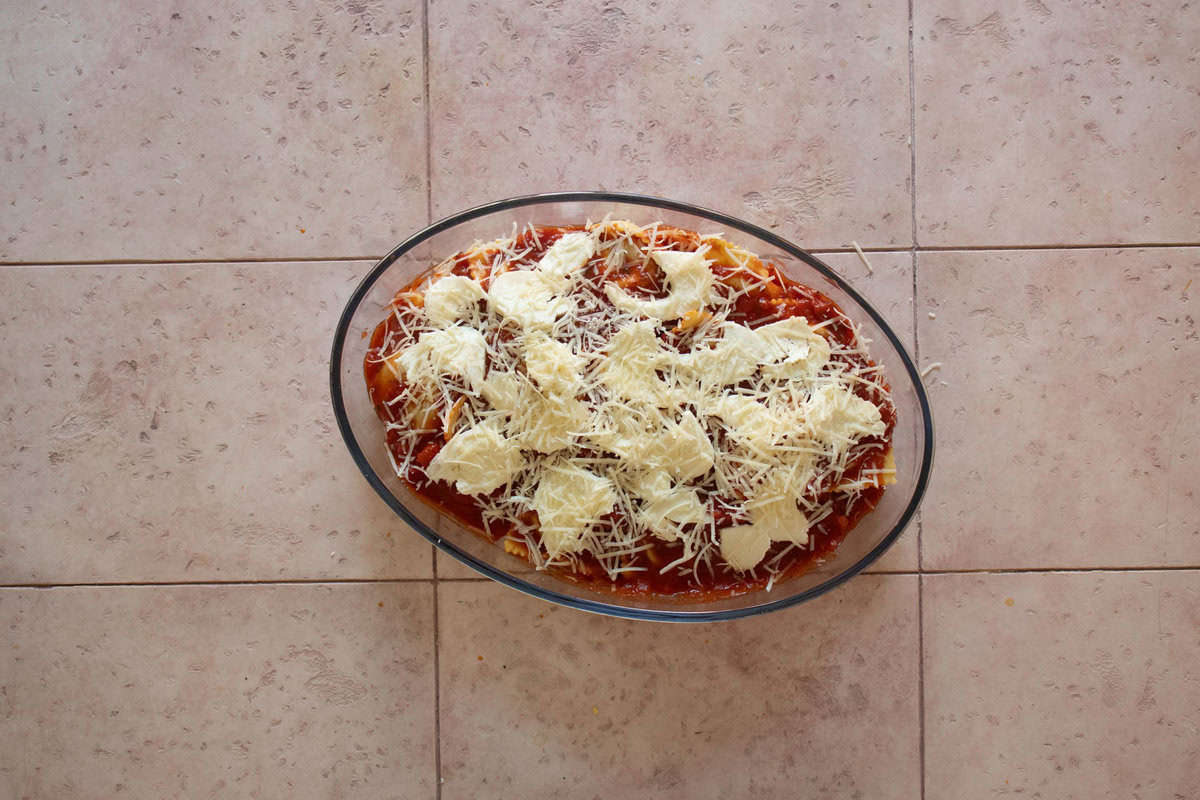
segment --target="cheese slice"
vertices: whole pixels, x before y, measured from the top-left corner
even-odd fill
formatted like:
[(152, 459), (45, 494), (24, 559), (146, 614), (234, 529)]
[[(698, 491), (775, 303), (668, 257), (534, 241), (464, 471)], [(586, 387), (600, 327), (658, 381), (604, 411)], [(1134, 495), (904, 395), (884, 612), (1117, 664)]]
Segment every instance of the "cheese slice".
[(489, 305), (502, 317), (515, 323), (523, 329), (549, 331), (554, 325), (556, 320), (572, 311), (573, 303), (567, 295), (579, 270), (594, 253), (594, 240), (589, 234), (571, 233), (563, 236), (551, 246), (534, 269), (513, 269), (493, 277), (488, 290)]
[(808, 540), (808, 520), (798, 507), (795, 496), (789, 492), (781, 492), (768, 490), (755, 497), (747, 505), (753, 524), (765, 531), (772, 541), (786, 541), (798, 544), (806, 544)]
[(712, 442), (694, 414), (689, 411), (684, 411), (677, 422), (669, 422), (656, 437), (647, 459), (648, 466), (664, 469), (679, 481), (687, 481), (705, 474), (714, 464), (714, 451)]
[(492, 408), (500, 411), (509, 416), (519, 413), (523, 395), (522, 381), (516, 373), (510, 372), (501, 372), (493, 370), (481, 385), (480, 390), (483, 397)]
[(831, 351), (828, 341), (809, 325), (803, 317), (791, 317), (755, 329), (754, 334), (763, 346), (761, 367), (764, 375), (779, 378), (811, 377), (830, 361)]
[(575, 444), (577, 436), (587, 430), (590, 418), (586, 404), (572, 396), (554, 395), (538, 391), (526, 378), (515, 373), (492, 372), (482, 384), (481, 393), (485, 401), (494, 409), (507, 416), (506, 433), (524, 449), (550, 455)]
[(582, 384), (580, 372), (585, 360), (575, 354), (569, 346), (548, 337), (545, 333), (535, 332), (526, 337), (524, 354), (527, 373), (543, 392), (551, 395), (574, 396), (580, 391)]
[(542, 541), (550, 558), (566, 553), (578, 552), (582, 545), (582, 535), (590, 523), (611, 510), (616, 500), (616, 494), (610, 480), (571, 463), (560, 461), (544, 469), (530, 505), (537, 514)]
[(507, 483), (525, 464), (516, 442), (502, 435), (499, 419), (492, 418), (455, 434), (433, 459), (425, 471), (432, 480), (454, 482), (456, 489), (465, 494), (486, 494)]
[(697, 491), (684, 485), (674, 484), (665, 470), (653, 470), (637, 476), (630, 481), (632, 489), (642, 501), (639, 520), (656, 535), (667, 541), (678, 540), (681, 525), (703, 523), (706, 517), (704, 504), (700, 501)]
[(703, 347), (680, 357), (678, 363), (681, 370), (703, 386), (717, 388), (749, 379), (761, 365), (772, 359), (773, 351), (753, 330), (735, 322), (725, 322), (720, 327), (721, 337), (712, 348)]
[(550, 330), (559, 318), (569, 313), (572, 305), (570, 299), (560, 294), (562, 282), (536, 271), (519, 269), (502, 273), (492, 278), (488, 291), (489, 307), (506, 320), (512, 321), (521, 328), (527, 330)]
[(651, 256), (664, 272), (668, 286), (667, 297), (651, 299), (636, 298), (613, 284), (606, 284), (605, 289), (607, 296), (614, 306), (629, 313), (661, 320), (671, 320), (680, 318), (688, 311), (697, 310), (713, 301), (713, 287), (715, 279), (704, 257), (707, 246), (695, 252), (669, 251), (653, 251)]
[(591, 234), (582, 232), (572, 232), (562, 236), (550, 247), (540, 260), (536, 268), (541, 273), (564, 281), (573, 278), (595, 253), (595, 239)]
[(482, 384), (485, 369), (487, 346), (480, 331), (464, 326), (454, 326), (449, 328), (422, 333), (415, 344), (403, 350), (388, 360), (388, 365), (399, 378), (414, 384), (436, 384), (442, 375), (462, 376), (472, 388)]
[(771, 476), (746, 506), (751, 516), (751, 524), (722, 529), (720, 543), (722, 556), (735, 570), (749, 570), (758, 565), (766, 554), (772, 542), (785, 541), (801, 545), (807, 544), (809, 524), (807, 519), (797, 506), (795, 495), (788, 485), (788, 481), (777, 476)]
[(812, 437), (822, 442), (836, 445), (850, 442), (856, 437), (883, 435), (886, 429), (878, 407), (837, 384), (826, 384), (815, 390), (803, 408), (806, 426)]
[(735, 570), (743, 571), (751, 569), (758, 565), (766, 554), (771, 544), (770, 535), (763, 529), (753, 525), (741, 525), (724, 528), (720, 532), (720, 551), (722, 559)]
[(446, 275), (435, 282), (425, 291), (424, 308), (426, 315), (433, 324), (442, 327), (448, 326), (467, 316), (485, 296), (482, 288), (478, 282), (467, 277), (456, 275)]
[(705, 410), (708, 414), (718, 417), (728, 428), (730, 436), (735, 440), (746, 444), (760, 453), (767, 453), (774, 443), (781, 420), (756, 398), (742, 395), (724, 395), (706, 404)]
[(576, 437), (587, 427), (590, 416), (584, 403), (572, 397), (549, 397), (530, 390), (522, 395), (519, 408), (513, 416), (509, 431), (518, 438), (523, 448), (546, 454), (552, 454), (576, 444)]
[(661, 412), (643, 404), (615, 401), (607, 401), (592, 415), (586, 437), (593, 447), (612, 454), (631, 465), (643, 465), (647, 462), (645, 456), (652, 444), (649, 430), (657, 430), (662, 426), (656, 421), (664, 419)]
[(668, 369), (672, 363), (671, 357), (663, 350), (655, 333), (655, 324), (647, 319), (626, 325), (616, 332), (608, 342), (604, 358), (600, 361), (596, 371), (596, 378), (615, 396), (622, 399), (646, 402), (661, 406), (669, 405), (672, 395), (672, 386), (657, 374), (660, 369)]

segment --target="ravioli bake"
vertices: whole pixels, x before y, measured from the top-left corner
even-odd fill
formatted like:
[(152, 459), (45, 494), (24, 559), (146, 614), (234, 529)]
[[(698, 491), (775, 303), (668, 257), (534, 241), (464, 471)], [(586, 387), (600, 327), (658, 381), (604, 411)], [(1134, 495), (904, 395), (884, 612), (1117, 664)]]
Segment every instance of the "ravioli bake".
[(476, 244), (440, 263), (397, 294), (372, 337), (364, 366), (367, 389), (386, 430), (386, 448), (397, 475), (425, 500), (538, 569), (606, 591), (700, 600), (769, 588), (830, 554), (895, 480), (891, 441), (897, 415), (888, 384), (856, 325), (828, 296), (784, 277), (779, 268), (721, 238), (671, 227), (608, 221), (563, 227), (529, 227), (493, 241)]

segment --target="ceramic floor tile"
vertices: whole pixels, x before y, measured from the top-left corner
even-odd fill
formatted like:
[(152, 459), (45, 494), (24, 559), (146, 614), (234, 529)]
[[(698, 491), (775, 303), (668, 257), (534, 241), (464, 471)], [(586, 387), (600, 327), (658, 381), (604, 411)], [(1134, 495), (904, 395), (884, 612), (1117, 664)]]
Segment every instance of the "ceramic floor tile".
[(1097, 798), (1190, 798), (1200, 796), (1200, 574), (1192, 572), (1129, 572), (926, 576), (923, 596), (926, 793), (927, 800), (958, 800), (965, 797), (1034, 797), (1086, 800)]
[(439, 550), (436, 550), (437, 568), (438, 578), (454, 580), (469, 579), (486, 579), (486, 577), (478, 572)]
[(5, 3), (0, 10), (0, 37), (5, 55), (5, 79), (0, 82), (0, 138), (4, 180), (0, 181), (0, 259), (9, 261), (351, 256), (383, 253), (426, 221), (426, 156), (421, 4), (412, 2), (214, 3), (107, 2), (86, 4)]
[(924, 567), (939, 569), (1106, 566), (1200, 565), (1200, 496), (1196, 492), (1193, 461), (1200, 450), (1200, 395), (1196, 390), (1200, 352), (1194, 297), (1200, 290), (1200, 248), (1142, 250), (934, 253), (918, 255), (918, 324), (922, 362), (944, 365), (928, 377), (938, 449), (930, 490), (922, 508)]
[(917, 527), (918, 523), (915, 518), (887, 552), (864, 571), (868, 573), (883, 572), (912, 572), (918, 570), (918, 550)]
[(337, 316), (367, 263), (0, 269), (0, 336), (6, 345), (0, 352), (0, 531), (0, 582), (119, 582), (326, 578), (418, 578), (431, 576), (430, 548), (379, 500), (356, 469), (337, 431), (328, 394), (328, 353)]
[(433, 205), (435, 217), (504, 196), (568, 189), (626, 190), (695, 202), (773, 227), (810, 248), (848, 245), (852, 238), (871, 246), (911, 244), (907, 10), (905, 3), (833, 4), (791, 9), (761, 0), (747, 4), (666, 2), (613, 4), (550, 3), (529, 13), (459, 0), (431, 0), (429, 50)]
[(875, 252), (865, 254), (869, 267), (854, 253), (827, 253), (816, 256), (840, 275), (870, 303), (894, 329), (911, 355), (914, 348), (913, 277), (912, 258), (910, 252)]
[(830, 594), (797, 608), (737, 622), (696, 626), (621, 621), (552, 606), (488, 582), (456, 582), (439, 586), (442, 798), (619, 796), (668, 798), (825, 796), (911, 799), (919, 794), (916, 576), (860, 576)]
[(0, 795), (7, 797), (330, 797), (429, 798), (435, 797), (433, 634), (433, 596), (431, 583), (406, 584), (0, 589), (0, 763)]
[(923, 245), (960, 245), (1152, 242), (1197, 242), (1200, 226), (1195, 187), (1200, 178), (1200, 139), (1197, 135), (1200, 16), (1187, 2), (1096, 3), (1073, 0), (1064, 3), (933, 0), (914, 4), (914, 38), (918, 241)]

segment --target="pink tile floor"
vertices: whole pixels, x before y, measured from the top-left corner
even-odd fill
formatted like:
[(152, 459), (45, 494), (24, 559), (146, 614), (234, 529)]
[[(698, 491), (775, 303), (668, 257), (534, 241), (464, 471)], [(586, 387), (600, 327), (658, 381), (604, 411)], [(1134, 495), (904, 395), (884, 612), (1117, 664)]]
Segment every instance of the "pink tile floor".
[[(497, 797), (1200, 798), (1200, 333), (1200, 12), (1186, 3), (826, 3), (485, 3), (346, 0), (286, 3), (9, 3), (0, 8), (0, 767), (1, 797)], [(344, 450), (328, 405), (327, 355), (334, 319), (371, 260), (433, 218), (511, 194), (597, 188), (659, 194), (742, 216), (821, 253), (893, 321), (925, 368), (937, 428), (936, 470), (919, 519), (871, 572), (810, 603), (762, 618), (691, 628), (624, 622), (552, 607), (489, 582), (434, 551), (376, 500)], [(853, 239), (870, 251), (871, 276), (849, 250)]]

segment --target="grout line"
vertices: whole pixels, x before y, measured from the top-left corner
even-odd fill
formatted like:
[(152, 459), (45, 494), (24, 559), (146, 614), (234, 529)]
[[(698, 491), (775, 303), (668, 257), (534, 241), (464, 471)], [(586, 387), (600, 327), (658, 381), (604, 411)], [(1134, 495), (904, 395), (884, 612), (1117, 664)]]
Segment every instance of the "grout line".
[(917, 607), (918, 615), (918, 705), (919, 727), (919, 759), (920, 793), (923, 800), (926, 794), (926, 726), (925, 703), (924, 670), (925, 663), (924, 649), (923, 605), (924, 575), (917, 575), (918, 587)]
[[(344, 256), (307, 256), (291, 257), (285, 256), (178, 259), (138, 259), (130, 258), (98, 260), (0, 261), (0, 268), (123, 266), (215, 265), (344, 262), (378, 262), (383, 256), (376, 253)], [(1065, 250), (1104, 250), (1179, 249), (1200, 247), (1200, 241), (1184, 242), (1067, 243), (1054, 243), (922, 246), (909, 247), (865, 246), (861, 248), (865, 253), (904, 253), (1044, 251)], [(838, 254), (852, 254), (856, 252), (851, 246), (830, 248), (806, 248), (807, 252), (815, 255)]]
[[(118, 259), (16, 261), (0, 261), (0, 267), (51, 267), (197, 265), (269, 264), (282, 263), (359, 262), (377, 262), (383, 258), (383, 254), (363, 254), (336, 256), (277, 256), (261, 257), (257, 256), (216, 258), (173, 259), (169, 258), (155, 259), (122, 258)], [(856, 252), (852, 247), (806, 249), (813, 254), (852, 254)], [(906, 252), (911, 248), (882, 246), (866, 246), (861, 249), (869, 253), (883, 253)], [(431, 196), (427, 200), (427, 217), (432, 223)], [(431, 172), (427, 181), (427, 189), (431, 180)]]
[[(914, 248), (912, 255), (912, 292), (914, 348), (913, 356), (918, 368), (922, 364), (919, 337), (920, 322), (919, 309), (919, 292), (918, 288), (919, 260), (918, 254)], [(918, 507), (915, 520), (918, 552), (918, 573), (923, 572), (923, 515)], [(935, 430), (935, 446), (936, 450), (936, 427)]]
[(1118, 242), (1098, 243), (1050, 243), (1016, 244), (956, 245), (918, 246), (914, 249), (918, 252), (952, 252), (1044, 250), (1081, 250), (1179, 248), (1200, 247), (1200, 242), (1186, 242), (1136, 242), (1122, 243)]
[(923, 569), (921, 575), (951, 575), (994, 574), (998, 575), (1055, 573), (1066, 574), (1145, 572), (1177, 572), (1200, 571), (1200, 565), (1163, 565), (1159, 566), (1115, 566), (1093, 567), (1045, 567), (1011, 568), (945, 569)]
[[(921, 364), (920, 355), (918, 303), (918, 244), (916, 135), (914, 14), (914, 0), (908, 0), (908, 54), (910, 122), (910, 172), (912, 244), (911, 253), (912, 281), (912, 302), (914, 356), (917, 364)], [(923, 525), (919, 509), (916, 520), (918, 556), (917, 570), (918, 660), (918, 703), (919, 791), (921, 800), (926, 798), (926, 754), (925, 750), (926, 730), (925, 716), (923, 602), (924, 578), (921, 573), (923, 568)]]
[(99, 266), (215, 265), (297, 263), (344, 262), (378, 262), (383, 255), (369, 255), (349, 256), (251, 257), (176, 259), (140, 259), (130, 258), (99, 260), (0, 261), (0, 267), (76, 267)]
[(429, 51), (429, 0), (423, 0), (422, 20), (423, 73), (424, 83), (423, 87), (425, 150), (427, 224), (432, 224), (432, 150), (431, 127), (430, 87), (429, 66), (430, 62)]
[[(78, 582), (74, 583), (28, 582), (0, 583), (0, 589), (122, 588), (181, 588), (195, 586), (228, 587), (250, 586), (324, 586), (386, 584), (426, 584), (487, 582), (493, 579), (485, 577), (452, 578), (375, 579), (369, 578), (329, 579), (257, 580), (227, 581), (213, 580), (182, 582)], [(1033, 574), (1069, 574), (1161, 572), (1200, 572), (1200, 565), (1170, 565), (1164, 566), (1045, 567), (1011, 568), (945, 569), (865, 571), (861, 574), (893, 576), (1010, 575)]]
[[(908, 20), (908, 52), (910, 127), (910, 180), (911, 202), (911, 235), (912, 239), (911, 258), (912, 278), (911, 293), (913, 331), (914, 357), (916, 364), (921, 365), (919, 338), (918, 289), (919, 260), (918, 256), (917, 177), (915, 79), (915, 44), (914, 29), (915, 25), (914, 0), (908, 0), (907, 6)], [(919, 509), (915, 520), (918, 552), (917, 573), (921, 573), (923, 566), (923, 521)], [(924, 798), (924, 730), (922, 717), (921, 797)]]
[(190, 581), (110, 581), (76, 582), (0, 582), (0, 589), (85, 588), (130, 588), (139, 587), (162, 588), (179, 588), (193, 586), (309, 586), (332, 585), (393, 584), (409, 584), (432, 583), (434, 578), (321, 578), (301, 579), (262, 580), (220, 580), (214, 579)]
[(917, 197), (916, 188), (917, 174), (916, 161), (915, 92), (914, 17), (914, 0), (908, 0), (908, 71), (909, 85), (910, 131), (909, 139), (910, 153), (911, 238), (914, 252), (918, 245), (917, 233), (918, 229), (917, 220)]
[(435, 768), (435, 797), (440, 800), (442, 793), (442, 765), (440, 719), (440, 616), (439, 612), (440, 600), (440, 582), (435, 578), (432, 586), (434, 594), (433, 619), (433, 660), (434, 682), (434, 724), (435, 748), (434, 752)]
[[(914, 348), (913, 357), (918, 367), (921, 363), (921, 356), (919, 336), (920, 323), (919, 314), (919, 298), (918, 281), (919, 259), (915, 247), (911, 255), (912, 271), (912, 288), (913, 340)], [(915, 518), (918, 553), (918, 574), (923, 568), (923, 518), (919, 508)]]

